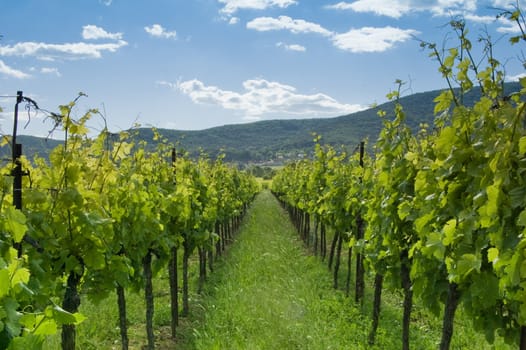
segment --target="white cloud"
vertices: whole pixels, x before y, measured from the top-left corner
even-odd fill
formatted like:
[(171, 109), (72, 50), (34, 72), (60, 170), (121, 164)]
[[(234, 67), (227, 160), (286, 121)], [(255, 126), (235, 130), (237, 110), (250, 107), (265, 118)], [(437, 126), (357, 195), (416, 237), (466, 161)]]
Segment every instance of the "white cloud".
[(359, 0), (351, 3), (345, 2), (340, 2), (336, 4), (326, 6), (326, 8), (338, 10), (350, 10), (361, 13), (374, 13), (378, 15), (381, 15), (395, 18), (399, 18), (403, 15), (411, 10), (408, 1), (401, 1), (393, 0), (389, 1), (381, 0)]
[(357, 0), (352, 2), (339, 2), (335, 4), (325, 6), (329, 9), (340, 10), (350, 10), (359, 13), (373, 13), (377, 15), (386, 16), (394, 18), (399, 18), (409, 13), (426, 11), (435, 16), (449, 16), (459, 14), (474, 14), (477, 8), (477, 0), (428, 0), (424, 1), (420, 0), (391, 0), (387, 1), (381, 0)]
[(285, 8), (298, 3), (298, 1), (294, 0), (219, 0), (219, 3), (224, 4), (224, 7), (220, 11), (230, 16), (239, 10), (247, 9), (256, 10), (264, 10), (268, 8), (273, 7)]
[(123, 40), (118, 40), (117, 42), (109, 43), (96, 44), (80, 42), (75, 43), (53, 44), (38, 42), (21, 42), (11, 46), (0, 46), (0, 56), (35, 56), (40, 59), (50, 61), (57, 57), (74, 59), (97, 58), (101, 58), (103, 52), (115, 52), (129, 43)]
[(353, 10), (353, 3), (344, 2), (340, 2), (332, 5), (327, 5), (324, 7), (328, 9), (341, 10)]
[(278, 18), (266, 17), (259, 17), (247, 23), (247, 28), (259, 31), (288, 30), (295, 34), (302, 33), (315, 33), (330, 37), (333, 33), (318, 24), (300, 19), (293, 19), (287, 16), (279, 16)]
[(415, 6), (416, 10), (424, 11), (426, 10), (431, 12), (435, 16), (443, 16), (450, 17), (453, 15), (465, 15), (471, 13), (475, 13), (477, 9), (477, 0), (441, 0), (431, 1), (429, 6), (425, 5), (421, 5), (415, 0), (411, 0), (411, 6)]
[(526, 73), (521, 73), (516, 75), (510, 76), (506, 76), (505, 80), (509, 82), (518, 82), (519, 80), (520, 79), (526, 77)]
[(40, 72), (44, 74), (52, 74), (58, 76), (56, 77), (60, 77), (62, 76), (60, 72), (59, 72), (57, 68), (54, 68), (44, 67), (42, 68), (41, 68)]
[(496, 21), (496, 17), (494, 16), (482, 16), (474, 14), (466, 14), (463, 18), (469, 21), (484, 24), (490, 24), (495, 22)]
[(6, 65), (1, 59), (0, 61), (0, 74), (3, 75), (14, 78), (21, 79), (29, 78), (31, 76), (30, 75), (23, 72), (15, 69)]
[(174, 83), (166, 81), (156, 81), (155, 84), (161, 86), (165, 86), (172, 89), (177, 89), (177, 84), (179, 83)]
[[(336, 47), (346, 51), (355, 52), (381, 52), (389, 49), (393, 47), (395, 43), (406, 41), (420, 32), (412, 29), (403, 29), (391, 27), (364, 27), (360, 29), (352, 29), (345, 33), (336, 33), (330, 31), (318, 24), (300, 19), (293, 19), (287, 16), (279, 16), (278, 18), (266, 17), (259, 17), (247, 23), (247, 28), (259, 31), (287, 30), (295, 34), (304, 33), (313, 33), (320, 34), (329, 38)], [(302, 47), (298, 45), (294, 47), (286, 47), (287, 49), (302, 51)], [(282, 43), (277, 46), (285, 46)]]
[(500, 25), (496, 30), (500, 33), (504, 33), (509, 34), (516, 35), (521, 33), (521, 30), (517, 23), (504, 18), (500, 18), (498, 21)]
[(405, 30), (388, 26), (388, 27), (379, 28), (375, 27), (364, 27), (360, 29), (352, 29), (345, 33), (334, 35), (332, 39), (334, 45), (340, 49), (354, 53), (367, 52), (381, 52), (389, 49), (393, 47), (396, 42), (404, 42), (410, 39), (414, 35), (418, 34), (418, 32), (414, 30)]
[(98, 1), (106, 6), (110, 6), (111, 5), (113, 0), (100, 0)]
[[(223, 108), (243, 112), (247, 116), (251, 118), (267, 115), (321, 116), (326, 115), (334, 116), (351, 113), (364, 109), (361, 105), (341, 103), (327, 95), (320, 93), (309, 95), (298, 93), (294, 87), (277, 82), (273, 82), (262, 79), (254, 79), (243, 82), (244, 92), (239, 92), (224, 90), (215, 86), (208, 86), (196, 79), (174, 83), (180, 92), (190, 97), (193, 102), (199, 104), (208, 104), (217, 105)], [(168, 83), (159, 82), (164, 85), (168, 85)]]
[(175, 31), (168, 31), (159, 24), (154, 24), (150, 27), (146, 26), (144, 27), (145, 31), (149, 34), (154, 37), (170, 39), (171, 38), (175, 39), (177, 35)]
[(38, 56), (37, 59), (41, 60), (39, 61), (54, 62), (55, 60), (55, 58), (54, 57), (44, 56)]
[(117, 40), (121, 40), (124, 34), (120, 33), (111, 33), (107, 32), (102, 28), (98, 27), (95, 25), (85, 25), (84, 27), (83, 25), (82, 37), (86, 40), (106, 39)]
[(239, 22), (239, 18), (237, 17), (231, 17), (229, 20), (229, 24), (233, 25), (238, 23)]
[(306, 50), (307, 49), (303, 46), (298, 44), (286, 44), (282, 42), (278, 42), (276, 45), (277, 47), (281, 47), (288, 51), (292, 51), (305, 52)]

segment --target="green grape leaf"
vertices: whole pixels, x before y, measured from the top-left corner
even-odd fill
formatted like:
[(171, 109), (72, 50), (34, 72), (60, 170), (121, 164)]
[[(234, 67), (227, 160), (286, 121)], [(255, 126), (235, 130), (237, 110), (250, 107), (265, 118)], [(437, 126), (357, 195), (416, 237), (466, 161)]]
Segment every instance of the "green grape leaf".
[(434, 113), (436, 115), (446, 110), (450, 107), (453, 100), (453, 96), (449, 90), (444, 90), (439, 96), (434, 99), (435, 104)]
[(401, 220), (403, 220), (407, 218), (411, 212), (412, 209), (410, 203), (406, 201), (404, 201), (398, 208), (398, 215)]
[(449, 51), (449, 56), (446, 56), (444, 60), (444, 66), (448, 67), (449, 68), (453, 67), (456, 57), (457, 59), (458, 53), (458, 49), (456, 48), (450, 48)]
[(20, 324), (26, 328), (27, 329), (32, 329), (35, 327), (36, 321), (36, 315), (32, 313), (26, 313), (21, 316), (19, 320)]
[(489, 248), (487, 252), (487, 255), (488, 261), (494, 264), (496, 263), (499, 256), (499, 250), (496, 248)]
[(526, 136), (522, 136), (519, 140), (519, 152), (524, 155), (526, 152)]
[(473, 281), (471, 288), (471, 293), (476, 300), (478, 304), (484, 308), (491, 308), (499, 298), (499, 281), (497, 277), (491, 272), (486, 271), (479, 274), (476, 274), (472, 277)]
[(465, 278), (469, 274), (474, 271), (479, 271), (481, 266), (481, 259), (477, 255), (473, 254), (463, 254), (460, 258), (457, 263), (456, 269), (460, 277)]
[(417, 232), (422, 232), (425, 226), (429, 224), (430, 221), (434, 218), (434, 214), (431, 212), (422, 215), (416, 219), (414, 224)]
[(486, 228), (491, 226), (496, 217), (498, 213), (498, 206), (500, 195), (501, 182), (497, 181), (486, 189), (487, 196), (487, 200), (485, 204), (480, 207), (478, 211), (481, 217), (480, 220), (481, 227)]
[(12, 286), (16, 285), (20, 283), (24, 283), (24, 284), (28, 283), (30, 277), (30, 273), (28, 269), (26, 268), (17, 268), (12, 275), (11, 280), (11, 282)]
[(444, 246), (448, 246), (452, 244), (454, 241), (456, 237), (457, 228), (457, 224), (456, 219), (451, 219), (444, 225), (443, 229), (444, 237), (443, 242)]
[(56, 305), (52, 307), (52, 311), (53, 317), (59, 324), (79, 324), (85, 320), (85, 316), (81, 314), (77, 313), (72, 313), (68, 312), (57, 305)]
[(5, 326), (8, 332), (12, 334), (20, 334), (21, 330), (21, 326), (19, 322), (21, 315), (18, 311), (19, 304), (14, 298), (8, 297), (3, 302), (5, 309), (7, 317), (5, 321)]
[(105, 257), (103, 253), (94, 248), (90, 249), (88, 249), (85, 253), (84, 257), (84, 261), (88, 267), (97, 270), (103, 269), (106, 266)]
[(36, 327), (33, 332), (33, 334), (38, 335), (49, 335), (56, 334), (57, 332), (57, 326), (56, 322), (52, 319), (48, 318), (43, 315), (38, 315), (36, 318)]
[(43, 343), (45, 339), (44, 335), (29, 334), (22, 337), (17, 337), (13, 338), (9, 345), (8, 350), (25, 350), (29, 349), (34, 350), (42, 349)]
[(509, 262), (509, 263), (505, 269), (507, 275), (509, 276), (509, 280), (513, 286), (519, 285), (520, 281), (521, 271), (521, 261), (519, 257), (521, 254), (521, 252), (515, 252), (511, 258)]
[(517, 225), (525, 227), (526, 225), (526, 209), (524, 209), (519, 215), (517, 221)]
[(456, 136), (456, 130), (452, 127), (445, 127), (440, 133), (438, 137), (436, 139), (435, 145), (438, 153), (444, 155), (442, 156), (449, 154), (450, 150), (452, 146), (455, 142)]
[(12, 206), (5, 207), (6, 224), (8, 231), (12, 233), (13, 237), (12, 237), (15, 242), (20, 242), (23, 238), (26, 232), (27, 232), (26, 219), (24, 215), (21, 211), (16, 209)]
[(522, 207), (526, 197), (526, 187), (515, 187), (508, 192), (511, 208), (515, 209), (516, 208)]
[(0, 299), (7, 295), (9, 293), (10, 285), (10, 279), (9, 272), (7, 269), (3, 269), (1, 270), (0, 271)]
[(441, 234), (437, 232), (431, 232), (428, 236), (428, 238), (424, 249), (422, 250), (426, 253), (435, 257), (436, 259), (441, 260), (444, 258), (445, 250), (441, 237)]

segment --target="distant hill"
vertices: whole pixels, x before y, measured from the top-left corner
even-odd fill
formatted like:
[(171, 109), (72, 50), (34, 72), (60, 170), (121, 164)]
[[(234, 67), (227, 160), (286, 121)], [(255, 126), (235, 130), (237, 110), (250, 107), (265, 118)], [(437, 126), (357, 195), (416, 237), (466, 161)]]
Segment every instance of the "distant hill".
[[(375, 141), (382, 127), (382, 120), (377, 114), (381, 109), (387, 113), (387, 118), (393, 118), (394, 102), (388, 102), (369, 109), (343, 116), (332, 118), (299, 119), (263, 121), (246, 124), (227, 125), (198, 131), (183, 131), (163, 129), (158, 130), (171, 141), (179, 140), (181, 146), (194, 155), (201, 149), (213, 157), (221, 148), (226, 154), (228, 160), (243, 162), (263, 162), (271, 160), (294, 158), (299, 154), (309, 154), (313, 148), (313, 132), (322, 136), (323, 143), (339, 146), (343, 145), (352, 151), (356, 148), (360, 141), (369, 138), (371, 145)], [(443, 90), (436, 90), (428, 92), (413, 94), (399, 99), (405, 111), (408, 125), (416, 130), (422, 122), (433, 126), (434, 114), (434, 100)], [(464, 97), (464, 104), (468, 106), (473, 105), (480, 97), (479, 90), (475, 89)], [(506, 94), (520, 90), (520, 85), (516, 83), (507, 83), (505, 87)], [(152, 130), (142, 129), (140, 133), (141, 138), (152, 139)]]
[[(388, 102), (373, 108), (343, 116), (332, 118), (299, 119), (263, 121), (246, 124), (227, 125), (198, 131), (187, 131), (164, 129), (157, 130), (167, 139), (193, 155), (197, 155), (201, 150), (213, 157), (224, 151), (227, 160), (245, 163), (249, 162), (274, 163), (310, 153), (313, 148), (312, 133), (316, 133), (322, 136), (323, 143), (346, 147), (351, 150), (355, 149), (361, 140), (368, 138), (371, 144), (375, 141), (382, 127), (381, 119), (377, 114), (380, 109), (387, 113), (387, 118), (393, 117), (394, 102)], [(415, 129), (422, 123), (433, 124), (434, 99), (441, 93), (440, 89), (431, 92), (417, 93), (399, 99), (406, 114), (408, 124)], [(19, 136), (19, 140), (23, 145), (25, 154), (30, 155), (36, 153), (43, 155), (60, 142), (29, 136)], [(464, 104), (469, 106), (479, 99), (479, 90), (475, 89), (465, 97)], [(138, 137), (151, 142), (153, 135), (152, 129), (138, 129)], [(520, 85), (516, 83), (507, 83), (505, 87), (506, 94), (520, 90)]]
[[(32, 159), (37, 155), (41, 157), (47, 158), (51, 150), (61, 143), (61, 141), (32, 136), (24, 135), (18, 135), (16, 141), (18, 143), (22, 145), (22, 152), (27, 158)], [(3, 146), (0, 150), (0, 158), (5, 161), (11, 161), (11, 144)]]

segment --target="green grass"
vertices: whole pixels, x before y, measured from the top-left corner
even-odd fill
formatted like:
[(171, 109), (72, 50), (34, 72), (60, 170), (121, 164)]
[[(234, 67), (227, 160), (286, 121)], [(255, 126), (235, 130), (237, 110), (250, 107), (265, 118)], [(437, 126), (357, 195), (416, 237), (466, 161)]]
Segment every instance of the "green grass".
[[(342, 290), (332, 289), (332, 272), (328, 271), (326, 264), (304, 247), (286, 214), (268, 191), (263, 191), (252, 205), (234, 242), (220, 260), (216, 262), (214, 272), (209, 278), (201, 295), (196, 294), (197, 275), (196, 262), (192, 263), (191, 276), (192, 284), (189, 317), (180, 319), (176, 344), (171, 341), (169, 332), (170, 314), (167, 273), (163, 272), (154, 280), (156, 341), (158, 349), (315, 349), (401, 349), (402, 293), (384, 290), (380, 325), (375, 346), (368, 346), (367, 342), (372, 306), (372, 278), (367, 276), (364, 306), (355, 305), (352, 296), (348, 299)], [(120, 349), (120, 338), (118, 326), (116, 298), (112, 295), (97, 305), (83, 299), (81, 310), (88, 318), (78, 329), (78, 349)], [(411, 327), (411, 349), (436, 349), (440, 340), (440, 320), (415, 303)], [(460, 310), (455, 322), (455, 332), (451, 349), (512, 349), (498, 340), (493, 348), (487, 344), (482, 336), (474, 332)], [(144, 323), (144, 303), (142, 294), (131, 293), (127, 294), (130, 341), (130, 349), (140, 349), (146, 342)], [(60, 334), (47, 340), (46, 349), (59, 349)], [(342, 254), (340, 285), (344, 286), (347, 254)]]
[[(217, 272), (208, 282), (204, 292), (198, 301), (200, 306), (192, 316), (193, 321), (187, 328), (182, 330), (180, 345), (184, 348), (207, 349), (325, 349), (346, 347), (357, 343), (351, 339), (366, 338), (366, 318), (362, 317), (357, 310), (349, 306), (342, 293), (331, 290), (330, 276), (317, 258), (310, 256), (296, 239), (296, 234), (287, 217), (267, 190), (257, 198), (236, 242), (218, 268)], [(343, 338), (341, 331), (349, 335)]]

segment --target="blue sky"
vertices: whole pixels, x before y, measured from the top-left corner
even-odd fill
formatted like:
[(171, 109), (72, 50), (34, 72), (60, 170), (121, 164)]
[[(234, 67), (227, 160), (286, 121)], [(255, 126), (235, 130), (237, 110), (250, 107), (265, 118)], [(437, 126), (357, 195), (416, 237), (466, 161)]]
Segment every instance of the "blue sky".
[[(405, 81), (405, 95), (446, 87), (436, 64), (419, 46), (417, 38), (447, 47), (457, 45), (454, 36), (447, 24), (454, 16), (461, 15), (465, 18), (474, 45), (483, 31), (487, 31), (496, 43), (496, 57), (504, 63), (510, 80), (523, 73), (519, 48), (510, 47), (507, 40), (517, 29), (495, 18), (498, 10), (516, 4), (516, 0), (390, 0), (322, 1), (304, 0), (1, 0), (0, 10), (0, 96), (13, 96), (19, 89), (46, 110), (57, 111), (59, 105), (71, 102), (81, 91), (89, 96), (80, 100), (75, 114), (80, 115), (89, 108), (98, 108), (103, 112), (112, 131), (127, 129), (138, 122), (143, 126), (189, 130), (261, 120), (324, 117), (335, 117), (366, 108), (372, 104), (385, 102), (385, 95), (396, 87), (393, 81), (400, 79)], [(32, 113), (30, 123), (23, 129), (28, 117), (26, 112), (20, 114), (21, 122), (19, 133), (46, 136), (52, 126), (43, 113)], [(11, 133), (14, 98), (0, 97), (2, 133)], [(102, 119), (93, 118), (92, 125), (94, 132), (102, 128)]]

